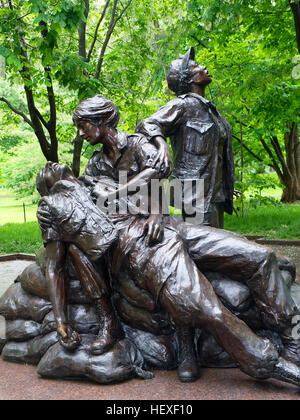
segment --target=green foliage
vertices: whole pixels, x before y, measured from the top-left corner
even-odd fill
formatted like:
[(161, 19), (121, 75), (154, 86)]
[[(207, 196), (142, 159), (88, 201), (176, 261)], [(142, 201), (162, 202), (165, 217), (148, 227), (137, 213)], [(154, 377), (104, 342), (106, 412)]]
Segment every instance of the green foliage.
[[(245, 214), (250, 210), (259, 206), (266, 205), (276, 205), (280, 204), (280, 199), (282, 188), (277, 176), (274, 172), (270, 173), (265, 171), (264, 165), (258, 162), (252, 162), (252, 164), (244, 167), (243, 170), (236, 166), (236, 179), (235, 188), (242, 193), (240, 197), (235, 200), (235, 208), (239, 215)], [(273, 191), (277, 196), (279, 190), (279, 195), (275, 198), (272, 194)]]
[[(40, 149), (37, 145), (35, 139), (30, 139), (25, 143), (11, 149), (11, 156), (1, 166), (2, 171), (3, 183), (6, 187), (13, 191), (18, 198), (31, 196), (31, 200), (36, 201), (40, 198), (36, 190), (36, 185), (35, 183), (37, 174), (42, 168), (45, 165), (46, 161)], [(61, 145), (61, 162), (67, 164), (70, 168), (72, 164), (72, 153), (73, 149), (71, 144), (68, 141)], [(83, 165), (87, 163), (87, 158), (83, 158)]]
[(23, 205), (25, 204), (25, 214), (27, 222), (36, 221), (37, 204), (32, 203), (32, 199), (28, 198), (16, 199), (9, 190), (1, 188), (0, 191), (0, 225), (8, 223), (21, 223), (25, 221), (24, 216), (24, 209)]
[[(0, 83), (1, 95), (8, 98), (19, 109), (28, 114), (24, 92), (20, 87), (24, 83), (33, 90), (39, 110), (48, 118), (50, 112), (46, 89), (52, 84), (47, 76), (51, 75), (55, 93), (58, 115), (57, 133), (60, 145), (60, 159), (71, 163), (71, 140), (75, 134), (71, 119), (72, 112), (81, 99), (101, 93), (114, 100), (120, 109), (121, 117), (120, 128), (126, 131), (133, 131), (140, 120), (149, 115), (171, 98), (166, 84), (165, 77), (169, 63), (191, 45), (196, 46), (198, 60), (206, 65), (214, 78), (207, 95), (228, 118), (233, 128), (234, 136), (240, 137), (240, 120), (243, 124), (244, 143), (263, 160), (264, 169), (272, 163), (261, 143), (261, 137), (270, 145), (270, 136), (277, 136), (285, 156), (284, 134), (287, 122), (299, 121), (299, 82), (292, 77), (293, 58), (297, 53), (293, 17), (287, 0), (223, 0), (133, 0), (130, 7), (117, 24), (103, 58), (102, 70), (99, 79), (94, 78), (100, 52), (109, 27), (112, 10), (112, 3), (99, 29), (98, 37), (89, 62), (78, 54), (78, 25), (84, 10), (84, 0), (15, 0), (14, 5), (18, 7), (11, 11), (8, 6), (0, 9), (0, 54), (6, 58), (6, 81)], [(13, 133), (9, 138), (3, 127), (9, 124), (20, 125), (21, 117), (13, 117), (5, 104), (0, 103), (1, 129), (0, 139), (6, 139), (2, 150), (12, 150), (12, 145), (21, 145)], [(90, 12), (87, 22), (87, 52), (90, 47), (97, 24), (103, 10), (104, 2), (90, 0)], [(245, 151), (245, 165), (255, 170), (253, 178), (261, 171), (253, 165), (254, 157)], [(239, 165), (240, 144), (234, 139), (235, 154)], [(21, 53), (21, 47), (26, 49), (30, 66), (27, 66)], [(119, 2), (115, 15), (120, 15), (125, 2)], [(27, 185), (23, 192), (28, 191), (28, 177), (24, 175), (20, 182)], [(83, 149), (88, 158), (91, 149), (85, 145)], [(50, 65), (50, 73), (45, 72), (43, 67)], [(32, 162), (29, 172), (35, 170)], [(247, 189), (247, 184), (237, 189)], [(64, 157), (67, 146), (68, 156)]]

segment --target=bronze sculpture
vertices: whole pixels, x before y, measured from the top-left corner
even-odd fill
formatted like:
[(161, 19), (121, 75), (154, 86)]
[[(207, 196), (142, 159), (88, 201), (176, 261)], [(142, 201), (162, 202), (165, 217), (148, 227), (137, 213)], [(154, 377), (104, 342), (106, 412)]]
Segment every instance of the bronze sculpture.
[(205, 67), (199, 65), (195, 60), (195, 53), (194, 48), (190, 48), (188, 52), (171, 63), (167, 78), (169, 89), (175, 93), (177, 97), (161, 108), (151, 116), (145, 119), (137, 126), (136, 131), (141, 133), (148, 137), (151, 142), (162, 143), (170, 136), (173, 152), (174, 168), (172, 177), (180, 180), (189, 179), (204, 179), (205, 206), (204, 225), (224, 228), (224, 211), (230, 214), (233, 212), (234, 170), (231, 127), (224, 117), (219, 113), (214, 105), (204, 98), (206, 87), (212, 82), (212, 78)]
[[(243, 371), (254, 377), (262, 379), (270, 377), (281, 378), (296, 384), (300, 379), (300, 369), (279, 356), (274, 345), (268, 340), (255, 336), (245, 323), (230, 313), (220, 302), (208, 281), (200, 272), (187, 253), (181, 240), (172, 228), (165, 232), (163, 241), (155, 246), (148, 247), (148, 253), (144, 243), (142, 224), (137, 218), (136, 222), (120, 230), (118, 241), (114, 253), (118, 259), (123, 249), (127, 246), (127, 258), (123, 260), (130, 271), (135, 274), (135, 279), (139, 286), (149, 291), (153, 296), (168, 312), (177, 323), (208, 329), (212, 333), (232, 357), (236, 360)], [(69, 172), (64, 171), (60, 165), (48, 164), (47, 171), (51, 171), (51, 177), (54, 183), (49, 193), (52, 203), (61, 201), (61, 196), (57, 199), (63, 185), (65, 191), (73, 191), (77, 181)], [(78, 232), (78, 228), (74, 228), (77, 238), (69, 231), (74, 225), (73, 213), (70, 227), (70, 220), (65, 218), (66, 212), (52, 205), (54, 212), (60, 211), (57, 217), (63, 216), (63, 221), (60, 225), (61, 232), (68, 228), (69, 237), (67, 241), (72, 241), (72, 250), (75, 243), (82, 247), (88, 227), (88, 221), (81, 221), (82, 232)], [(99, 234), (102, 243), (103, 231), (96, 230), (92, 236), (99, 242)], [(89, 206), (95, 216), (98, 212), (98, 208)], [(67, 202), (71, 202), (75, 199), (69, 194)], [(86, 203), (86, 198), (83, 193), (81, 204)], [(56, 290), (57, 294), (63, 295), (63, 290)], [(168, 266), (168, 274), (162, 275)], [(50, 285), (54, 281), (49, 277)], [(95, 257), (95, 246), (92, 253)], [(111, 245), (108, 239), (107, 246)]]
[[(288, 293), (279, 294), (270, 298), (270, 287), (271, 279), (278, 284), (277, 290), (285, 291), (275, 257), (266, 250), (255, 245), (253, 253), (249, 243), (229, 233), (203, 227), (198, 229), (191, 225), (182, 224), (178, 226), (178, 221), (171, 218), (166, 224), (162, 242), (147, 248), (144, 239), (144, 216), (138, 217), (128, 214), (126, 223), (117, 216), (115, 223), (119, 230), (118, 244), (112, 257), (114, 261), (114, 275), (121, 264), (126, 265), (139, 286), (151, 293), (157, 302), (171, 314), (177, 325), (187, 325), (191, 327), (204, 327), (211, 331), (221, 344), (247, 372), (259, 376), (259, 369), (251, 359), (251, 355), (247, 353), (251, 347), (251, 337), (254, 344), (252, 358), (259, 357), (257, 350), (261, 345), (264, 349), (260, 352), (266, 356), (265, 346), (275, 351), (270, 343), (253, 335), (249, 328), (235, 317), (220, 303), (208, 281), (199, 271), (194, 261), (209, 271), (213, 260), (214, 269), (218, 271), (218, 258), (224, 274), (240, 279), (248, 279), (248, 284), (267, 322), (275, 328), (284, 327), (295, 312), (292, 301), (288, 299)], [(116, 168), (112, 163), (116, 151), (119, 169), (131, 162), (130, 174), (132, 183), (136, 175), (141, 176), (145, 182), (149, 182), (152, 177), (160, 174), (150, 166), (155, 157), (155, 148), (149, 144), (137, 135), (126, 138), (109, 125), (109, 120), (105, 113), (105, 123), (98, 116), (98, 128), (82, 118), (83, 111), (98, 101), (99, 107), (105, 109), (112, 104), (101, 96), (84, 102), (75, 113), (75, 120), (80, 132), (93, 144), (101, 142), (106, 148), (95, 154), (86, 172), (88, 176), (95, 175), (101, 180), (101, 176), (112, 176), (112, 180), (117, 182), (116, 173), (111, 170)], [(141, 166), (142, 159), (134, 172), (133, 167), (142, 154), (149, 164)], [(244, 348), (245, 354), (242, 360), (248, 360), (244, 366), (240, 360)], [(231, 262), (227, 265), (223, 263), (226, 258)], [(228, 343), (222, 341), (231, 336)], [(201, 303), (201, 296), (207, 304)], [(279, 303), (276, 308), (274, 300)], [(110, 157), (111, 148), (114, 153)], [(220, 322), (216, 321), (220, 314)], [(148, 149), (145, 155), (145, 145)], [(193, 261), (188, 254), (193, 255)], [(233, 345), (235, 339), (238, 345)], [(212, 256), (210, 249), (214, 249)], [(222, 252), (216, 250), (217, 246)], [(221, 332), (217, 332), (219, 327)]]
[[(172, 331), (169, 320), (162, 315), (167, 312), (174, 320), (179, 333), (180, 365), (190, 358), (190, 335), (181, 334), (181, 328), (199, 328), (209, 331), (248, 375), (263, 379), (272, 377), (300, 385), (300, 369), (292, 362), (299, 363), (298, 342), (291, 337), (290, 322), (297, 311), (281, 273), (282, 267), (294, 277), (294, 266), (288, 262), (280, 262), (273, 253), (236, 235), (208, 227), (195, 227), (172, 217), (163, 218), (159, 213), (147, 214), (103, 214), (93, 201), (92, 190), (105, 195), (108, 200), (115, 193), (114, 186), (121, 190), (126, 186), (118, 184), (118, 171), (125, 168), (130, 173), (129, 182), (133, 187), (140, 179), (145, 183), (166, 174), (153, 167), (158, 151), (142, 134), (127, 135), (116, 130), (118, 112), (114, 104), (99, 95), (81, 104), (74, 114), (74, 119), (82, 135), (93, 144), (102, 143), (104, 148), (94, 154), (84, 176), (77, 181), (68, 169), (59, 165), (48, 164), (38, 178), (39, 189), (44, 197), (40, 203), (39, 220), (47, 246), (46, 280), (40, 272), (30, 273), (29, 279), (22, 275), (21, 282), (23, 289), (39, 295), (44, 286), (43, 297), (49, 292), (58, 328), (63, 320), (67, 326), (68, 321), (64, 306), (66, 300), (63, 276), (47, 275), (54, 259), (51, 253), (51, 244), (59, 243), (68, 250), (65, 263), (63, 252), (58, 254), (61, 258), (58, 275), (65, 265), (69, 277), (74, 270), (89, 298), (98, 300), (98, 323), (104, 322), (96, 341), (83, 335), (82, 346), (76, 350), (80, 340), (73, 330), (64, 327), (60, 339), (61, 346), (73, 348), (73, 356), (54, 345), (51, 337), (38, 368), (39, 373), (48, 377), (70, 377), (62, 367), (63, 361), (70, 363), (75, 377), (76, 367), (87, 366), (86, 373), (92, 367), (84, 358), (87, 351), (98, 354), (92, 363), (97, 368), (87, 376), (102, 382), (116, 379), (117, 375), (110, 366), (104, 379), (95, 364), (109, 360), (106, 356), (121, 363), (134, 353), (127, 340), (134, 340), (135, 330), (151, 327), (153, 341), (162, 331), (165, 337), (171, 337)], [(254, 320), (243, 312), (244, 321), (223, 305), (203, 271), (215, 271), (245, 284), (262, 326), (270, 331), (279, 331), (285, 349), (279, 349), (266, 338), (259, 337), (246, 325)], [(20, 316), (12, 312), (16, 301), (8, 308), (14, 290), (0, 302), (0, 313), (10, 317)], [(127, 378), (134, 373), (147, 378), (139, 358), (135, 353), (134, 369)], [(105, 327), (105, 319), (112, 317), (116, 333), (112, 338)], [(50, 308), (42, 302), (38, 302), (44, 313), (35, 320), (40, 322)], [(3, 354), (8, 359), (13, 346), (9, 343), (4, 347)], [(108, 289), (113, 299), (113, 307), (107, 307)], [(125, 342), (119, 322), (121, 317), (126, 337)], [(150, 318), (141, 318), (149, 310)], [(113, 308), (117, 308), (118, 320)], [(46, 285), (37, 287), (38, 282)], [(104, 188), (97, 188), (103, 182)], [(66, 319), (59, 319), (61, 313)], [(120, 375), (119, 380), (126, 378)]]

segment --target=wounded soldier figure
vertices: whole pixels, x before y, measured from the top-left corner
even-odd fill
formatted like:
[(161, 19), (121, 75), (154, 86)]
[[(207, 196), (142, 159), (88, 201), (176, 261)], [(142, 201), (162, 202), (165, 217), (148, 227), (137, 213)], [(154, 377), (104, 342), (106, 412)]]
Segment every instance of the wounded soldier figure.
[[(96, 354), (101, 354), (113, 345), (123, 334), (118, 319), (110, 302), (110, 286), (107, 279), (93, 266), (110, 247), (118, 258), (117, 270), (119, 265), (127, 266), (137, 284), (151, 293), (161, 307), (167, 311), (176, 324), (190, 326), (203, 329), (211, 333), (219, 343), (237, 363), (242, 371), (251, 376), (260, 379), (274, 378), (300, 386), (300, 369), (277, 351), (276, 347), (268, 339), (259, 337), (241, 320), (229, 311), (221, 302), (215, 293), (211, 284), (198, 268), (198, 259), (201, 263), (205, 261), (205, 249), (199, 245), (201, 241), (209, 240), (209, 234), (206, 226), (201, 239), (199, 228), (184, 223), (180, 234), (176, 227), (177, 220), (172, 218), (165, 225), (163, 238), (147, 247), (144, 230), (145, 216), (131, 216), (124, 222), (104, 214), (93, 202), (84, 185), (77, 180), (66, 166), (52, 163), (48, 163), (38, 176), (37, 183), (39, 191), (43, 197), (40, 203), (40, 210), (44, 208), (52, 220), (47, 230), (41, 225), (48, 256), (47, 277), (61, 344), (73, 350), (79, 345), (80, 337), (69, 325), (65, 308), (66, 297), (65, 292), (64, 258), (67, 246), (72, 256), (84, 290), (93, 298), (99, 313), (100, 330), (98, 339), (92, 346), (91, 351)], [(244, 280), (252, 287), (253, 293), (257, 292), (257, 278), (263, 282), (262, 288), (266, 295), (280, 283), (276, 279), (278, 269), (275, 256), (263, 248), (253, 244), (253, 251), (257, 251), (256, 262), (248, 260), (253, 274)], [(240, 246), (236, 269), (243, 270), (241, 264), (247, 264), (246, 241), (227, 232), (211, 229), (210, 236), (222, 235), (225, 257), (230, 240), (238, 242)], [(266, 322), (275, 315), (262, 293), (261, 300), (261, 310), (266, 312)], [(211, 248), (206, 261), (207, 265), (213, 264), (213, 253), (217, 251)], [(189, 251), (181, 235), (185, 235), (190, 242)], [(228, 273), (229, 260), (222, 266)]]
[(92, 262), (99, 259), (116, 239), (117, 233), (107, 216), (94, 206), (85, 190), (72, 174), (67, 166), (48, 162), (44, 168), (37, 176), (37, 188), (43, 198), (39, 201), (39, 209), (48, 213), (51, 219), (51, 226), (46, 230), (42, 228), (43, 241), (47, 251), (48, 261), (46, 275), (57, 327), (59, 341), (68, 350), (76, 349), (80, 342), (80, 336), (68, 325), (67, 314), (67, 305), (65, 287), (64, 265), (66, 252), (66, 244), (69, 244), (68, 249), (75, 267), (78, 272), (83, 289), (87, 296), (94, 302), (99, 318), (99, 338), (91, 347), (91, 353), (99, 355), (109, 350), (117, 340), (123, 337), (122, 329), (112, 307), (110, 300), (109, 286), (106, 279), (100, 271), (95, 269)]

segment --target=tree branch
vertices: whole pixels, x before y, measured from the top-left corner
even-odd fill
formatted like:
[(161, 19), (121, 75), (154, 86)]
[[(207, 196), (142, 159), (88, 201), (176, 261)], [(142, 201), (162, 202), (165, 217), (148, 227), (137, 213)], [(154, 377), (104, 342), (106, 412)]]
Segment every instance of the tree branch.
[(47, 123), (47, 128), (50, 132), (54, 127), (54, 132), (56, 128), (56, 107), (55, 96), (53, 86), (53, 84), (50, 72), (51, 71), (50, 67), (47, 67), (43, 70), (45, 70), (46, 77), (49, 82), (51, 86), (47, 86), (48, 98), (50, 109), (50, 119), (48, 125)]
[(33, 125), (29, 118), (22, 112), (20, 111), (11, 104), (6, 98), (2, 97), (0, 97), (0, 101), (1, 101), (7, 104), (8, 107), (16, 114), (22, 117), (24, 121), (28, 124), (33, 128)]
[(122, 18), (124, 14), (130, 6), (133, 0), (129, 0), (129, 1), (126, 6), (125, 6), (120, 14), (117, 18), (115, 22), (115, 24)]
[[(244, 149), (249, 153), (257, 160), (261, 162), (264, 162), (264, 160), (262, 159), (252, 151), (244, 144), (243, 145)], [(241, 142), (240, 138), (234, 135), (231, 136), (234, 138), (241, 144)]]
[(212, 51), (208, 48), (210, 47), (208, 47), (194, 35), (191, 35), (191, 39), (192, 37), (198, 44), (198, 45), (203, 47), (211, 52)]
[(99, 59), (97, 65), (97, 70), (95, 75), (95, 79), (99, 79), (100, 74), (102, 67), (103, 60), (106, 49), (112, 34), (115, 26), (115, 18), (117, 5), (119, 0), (114, 0), (114, 1), (111, 18), (109, 27), (103, 44), (100, 53)]
[(266, 144), (265, 140), (261, 138), (260, 140), (264, 148), (270, 157), (273, 163), (273, 167), (274, 169), (277, 173), (280, 179), (283, 180), (283, 174), (276, 160), (276, 159), (268, 145)]
[(93, 38), (93, 40), (88, 53), (87, 58), (87, 62), (89, 62), (95, 46), (98, 36), (98, 32), (101, 24), (106, 14), (107, 9), (111, 0), (107, 0), (106, 4), (105, 5), (100, 18), (97, 24)]
[(20, 72), (22, 77), (24, 81), (24, 85), (27, 101), (28, 108), (33, 128), (40, 144), (41, 149), (43, 153), (47, 160), (58, 161), (57, 150), (52, 148), (45, 135), (42, 124), (44, 125), (47, 124), (36, 107), (33, 94), (32, 89), (28, 87), (27, 83), (31, 81), (29, 70), (29, 62), (26, 50), (23, 45), (21, 47), (21, 55), (23, 58), (23, 67)]
[(283, 167), (287, 164), (286, 163), (279, 143), (277, 137), (273, 136), (272, 138), (271, 136), (271, 142), (273, 147), (280, 162)]
[(111, 19), (109, 27), (103, 44), (101, 50), (97, 66), (97, 70), (95, 75), (95, 79), (99, 79), (100, 73), (102, 68), (103, 60), (107, 47), (114, 29), (118, 21), (119, 21), (130, 6), (133, 0), (129, 0), (127, 4), (123, 9), (119, 16), (115, 19), (117, 5), (119, 0), (114, 0), (114, 2)]

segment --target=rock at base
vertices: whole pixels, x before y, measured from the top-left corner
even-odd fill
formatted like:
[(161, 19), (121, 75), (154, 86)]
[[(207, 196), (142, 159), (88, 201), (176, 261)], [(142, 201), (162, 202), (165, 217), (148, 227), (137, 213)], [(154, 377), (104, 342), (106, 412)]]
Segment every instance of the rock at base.
[(145, 379), (150, 378), (152, 375), (142, 369), (144, 361), (142, 355), (133, 343), (126, 339), (119, 342), (108, 352), (99, 356), (93, 356), (90, 352), (90, 346), (97, 336), (89, 335), (84, 335), (82, 338), (82, 345), (74, 352), (67, 352), (59, 343), (50, 348), (39, 363), (37, 370), (40, 375), (45, 378), (68, 379), (76, 378), (77, 379), (89, 379), (102, 384), (108, 384), (120, 382), (136, 377), (141, 377)]

